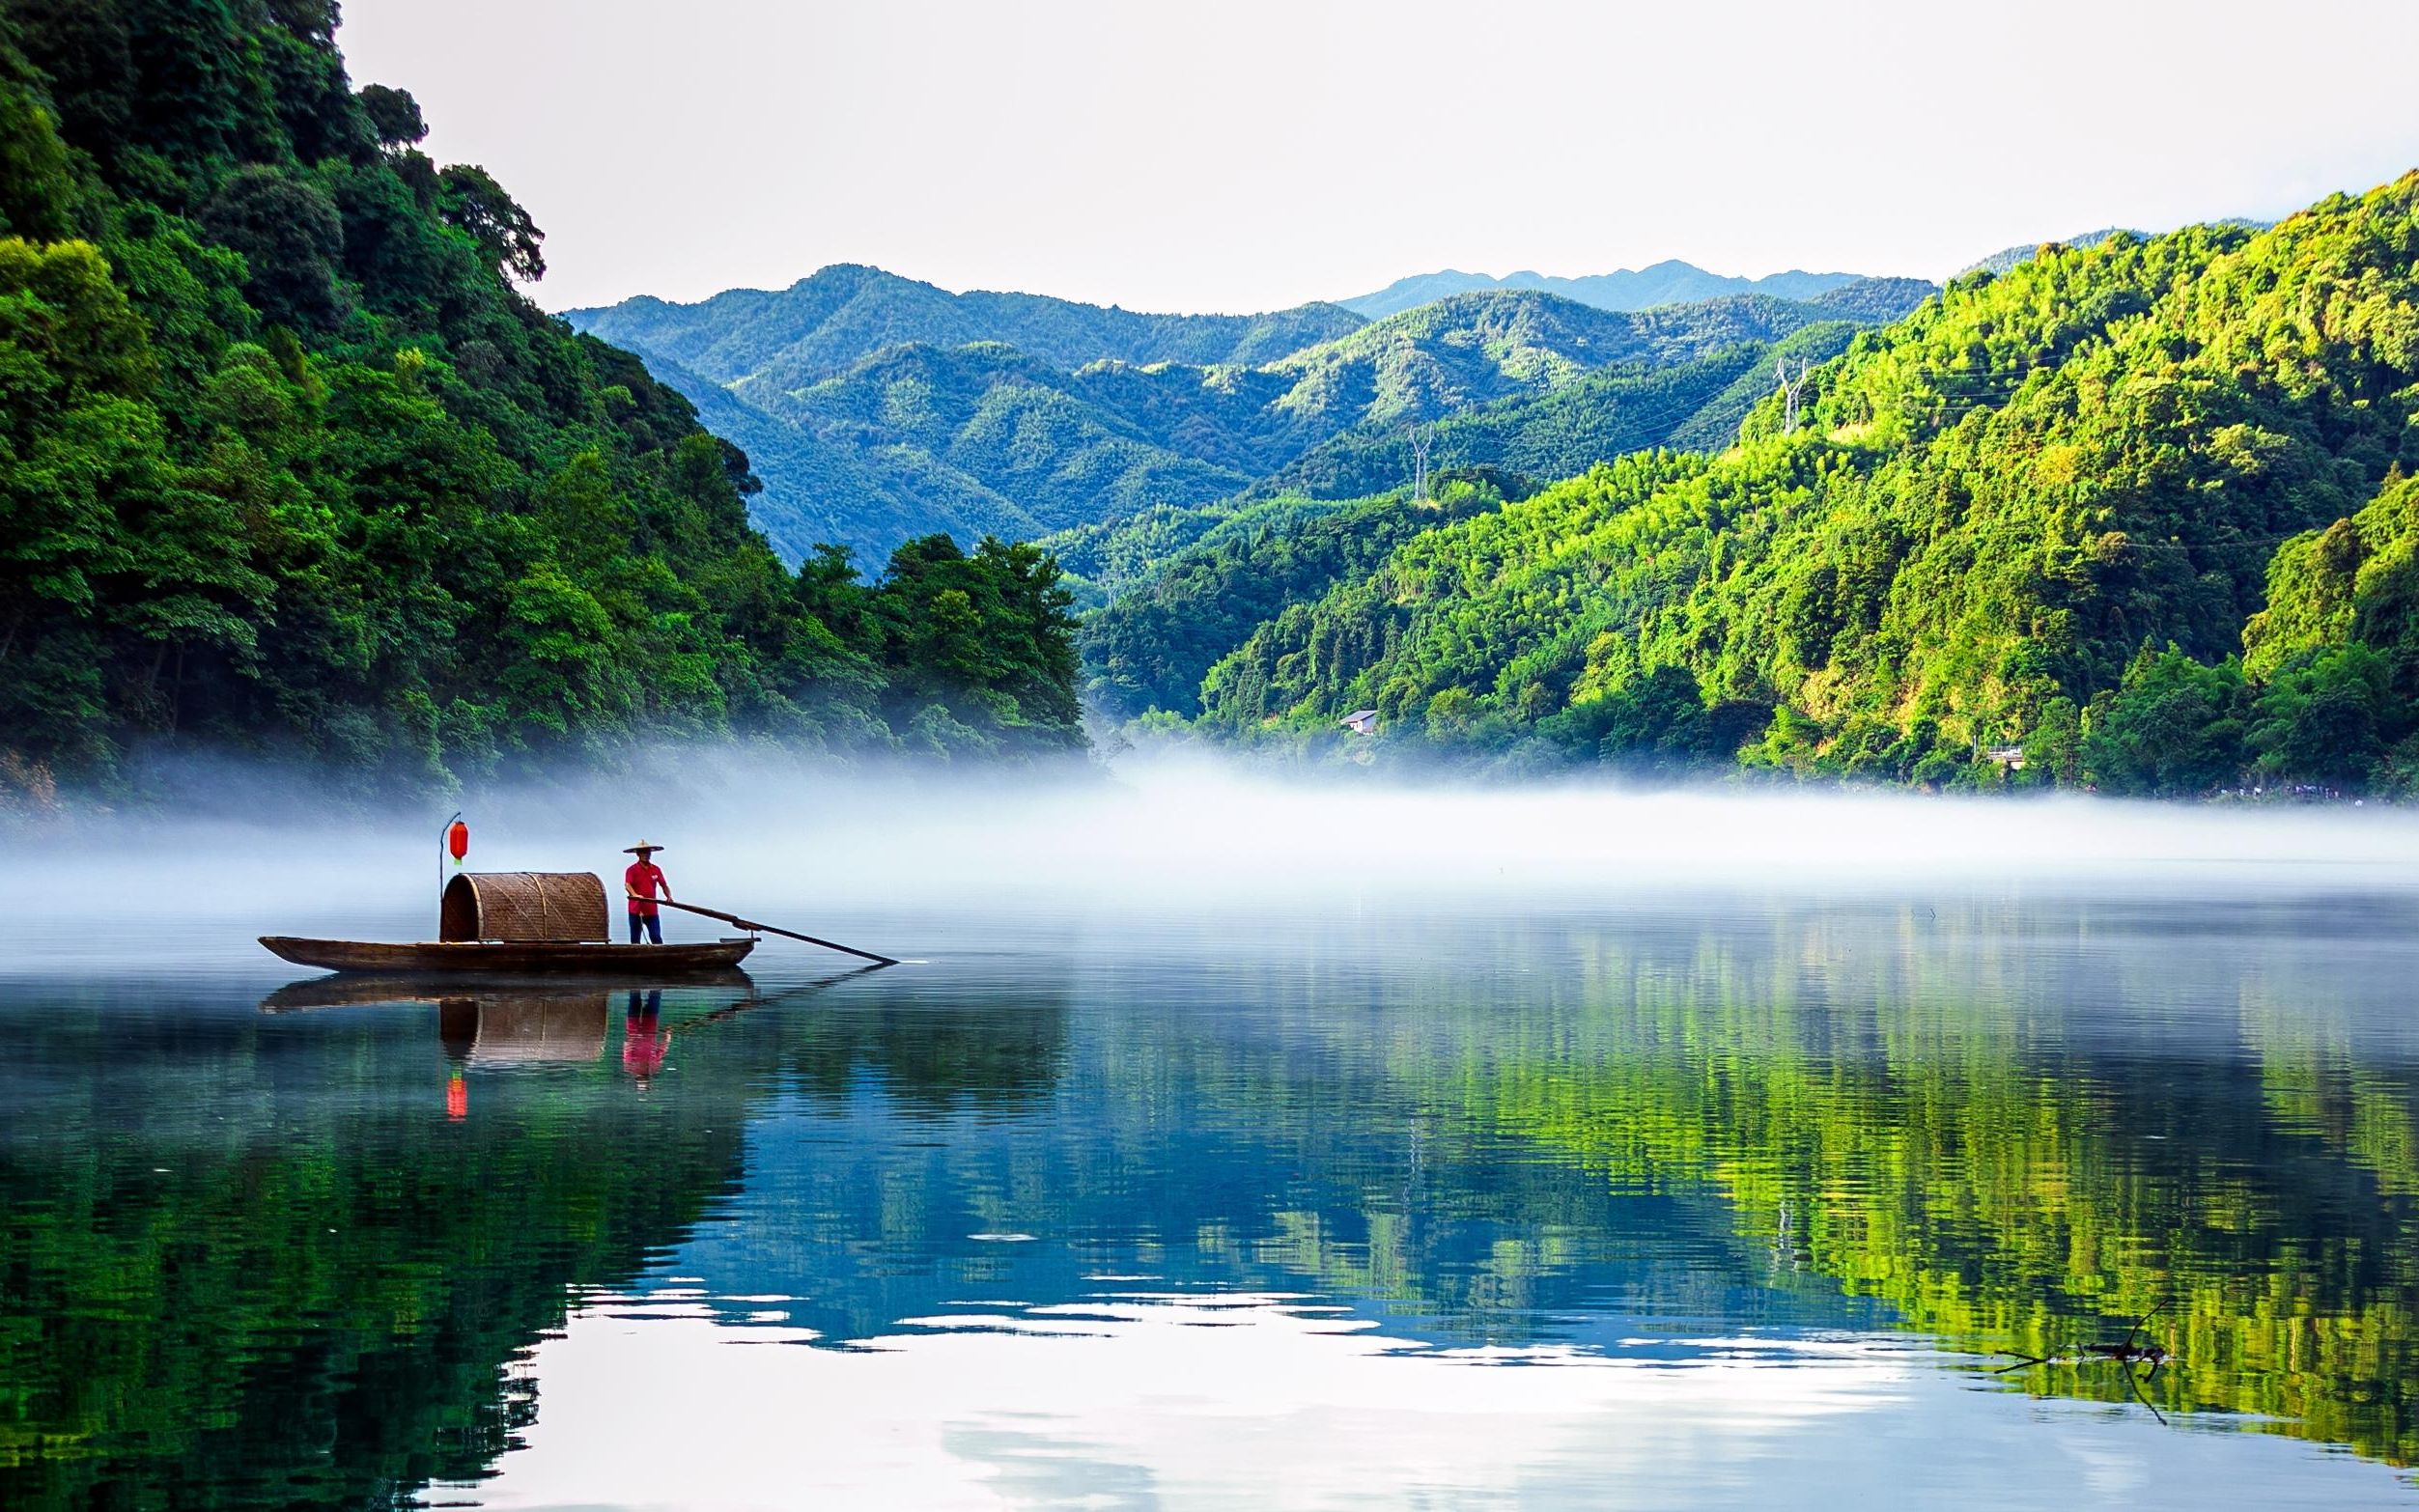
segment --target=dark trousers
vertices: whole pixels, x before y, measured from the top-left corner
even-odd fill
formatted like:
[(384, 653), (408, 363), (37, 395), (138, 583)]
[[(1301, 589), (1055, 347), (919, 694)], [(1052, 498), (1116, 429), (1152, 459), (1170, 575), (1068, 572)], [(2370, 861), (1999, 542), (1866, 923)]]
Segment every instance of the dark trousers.
[(660, 913), (642, 914), (633, 910), (629, 914), (630, 944), (640, 944), (642, 930), (649, 938), (650, 942), (660, 945), (662, 941)]

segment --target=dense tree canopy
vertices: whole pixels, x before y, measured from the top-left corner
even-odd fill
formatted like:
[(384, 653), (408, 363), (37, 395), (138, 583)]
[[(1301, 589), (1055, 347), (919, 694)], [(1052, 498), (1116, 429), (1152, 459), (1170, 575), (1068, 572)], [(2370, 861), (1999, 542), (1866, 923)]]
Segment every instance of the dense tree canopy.
[[(1054, 565), (1034, 551), (916, 543), (892, 580), (866, 586), (831, 561), (793, 577), (749, 524), (744, 496), (757, 487), (743, 454), (700, 430), (694, 409), (630, 356), (545, 316), (511, 285), (543, 276), (542, 233), (489, 174), (426, 158), (419, 107), (398, 89), (351, 90), (333, 42), (334, 6), (304, 0), (14, 0), (0, 16), (0, 714), (13, 767), (105, 775), (138, 745), (201, 741), (300, 755), (373, 782), (445, 783), (527, 758), (602, 753), (643, 738), (760, 732), (807, 745), (1017, 752), (1078, 748), (1070, 630)], [(971, 659), (933, 636), (931, 575), (941, 562), (985, 647)], [(832, 609), (840, 582), (863, 602)]]
[[(2117, 233), (2087, 251), (2052, 248), (1999, 274), (1974, 273), (1897, 325), (1863, 334), (1814, 377), (1807, 418), (1789, 434), (1777, 400), (1750, 413), (1741, 444), (1720, 456), (1637, 453), (1529, 499), (1405, 541), (1366, 574), (1274, 613), (1203, 682), (1207, 719), (1238, 734), (1319, 730), (1346, 708), (1376, 706), (1398, 737), (1473, 748), (1596, 757), (1626, 721), (1600, 706), (1669, 667), (1685, 670), (1736, 741), (1708, 759), (1912, 781), (1997, 781), (2011, 768), (1992, 751), (2027, 753), (2014, 778), (2168, 794), (2264, 782), (2331, 786), (2403, 780), (2419, 692), (2404, 589), (2419, 443), (2419, 174), (2358, 198), (2337, 197), (2270, 228), (2200, 227), (2151, 239)], [(1449, 692), (1449, 719), (1426, 714)]]

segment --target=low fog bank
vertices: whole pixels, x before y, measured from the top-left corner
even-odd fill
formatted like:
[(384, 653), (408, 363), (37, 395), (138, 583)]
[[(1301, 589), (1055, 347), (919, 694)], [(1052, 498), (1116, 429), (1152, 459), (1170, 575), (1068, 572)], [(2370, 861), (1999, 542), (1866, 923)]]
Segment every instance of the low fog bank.
[[(1623, 789), (1600, 786), (1411, 787), (1358, 780), (1285, 781), (1210, 764), (1134, 763), (1089, 777), (815, 772), (725, 756), (642, 776), (465, 795), (472, 870), (617, 871), (633, 840), (657, 841), (678, 896), (774, 919), (942, 910), (990, 914), (1241, 913), (1398, 905), (1485, 910), (1650, 902), (1700, 889), (1825, 896), (2003, 888), (2218, 896), (2238, 892), (2419, 891), (2419, 812), (2354, 807), (2256, 808), (2139, 804), (2082, 798), (1979, 799), (1803, 789)], [(220, 921), (224, 931), (428, 933), (439, 876), (437, 832), (456, 803), (375, 818), (343, 817), (292, 788), (253, 793), (241, 810), (204, 818), (123, 817), (19, 834), (9, 907), (22, 931), (120, 930), (163, 920)]]

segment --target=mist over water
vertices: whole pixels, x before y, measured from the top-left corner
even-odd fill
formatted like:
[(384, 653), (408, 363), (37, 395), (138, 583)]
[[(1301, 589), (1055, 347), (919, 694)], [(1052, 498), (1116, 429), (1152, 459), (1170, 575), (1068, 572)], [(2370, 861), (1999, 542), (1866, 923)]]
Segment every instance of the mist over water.
[[(2010, 895), (2121, 895), (2173, 900), (2419, 893), (2419, 813), (2381, 807), (2171, 805), (2085, 798), (1966, 798), (1809, 788), (1409, 785), (1364, 779), (1291, 780), (1211, 762), (1130, 761), (1102, 773), (941, 775), (896, 771), (824, 772), (724, 755), (638, 777), (468, 791), (458, 801), (472, 830), (467, 869), (616, 872), (633, 840), (657, 841), (679, 897), (780, 922), (879, 924), (890, 947), (921, 953), (1000, 929), (1080, 928), (1094, 920), (1198, 931), (1318, 916), (1648, 910), (1697, 895), (1941, 902)], [(187, 807), (126, 814), (22, 836), (10, 909), (22, 926), (18, 969), (104, 956), (121, 966), (223, 964), (257, 956), (256, 933), (429, 935), (441, 876), (436, 836), (455, 802), (367, 819), (305, 791), (255, 784), (195, 818)], [(1235, 928), (1227, 945), (1249, 951), (1257, 936)], [(683, 918), (699, 938), (719, 926)]]

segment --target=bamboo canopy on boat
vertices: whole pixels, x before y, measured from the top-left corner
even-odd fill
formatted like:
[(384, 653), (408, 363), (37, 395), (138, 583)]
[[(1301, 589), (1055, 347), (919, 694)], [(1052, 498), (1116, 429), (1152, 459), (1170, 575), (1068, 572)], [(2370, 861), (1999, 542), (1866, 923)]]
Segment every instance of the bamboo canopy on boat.
[(606, 892), (600, 877), (588, 874), (513, 873), (461, 873), (452, 879), (441, 895), (440, 941), (604, 941), (608, 938)]

